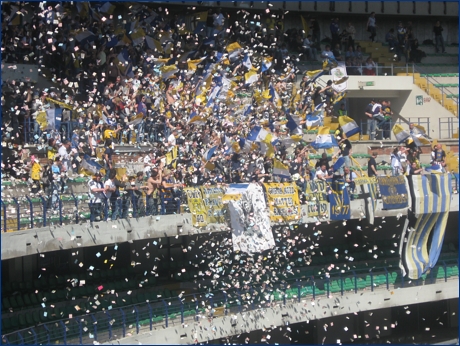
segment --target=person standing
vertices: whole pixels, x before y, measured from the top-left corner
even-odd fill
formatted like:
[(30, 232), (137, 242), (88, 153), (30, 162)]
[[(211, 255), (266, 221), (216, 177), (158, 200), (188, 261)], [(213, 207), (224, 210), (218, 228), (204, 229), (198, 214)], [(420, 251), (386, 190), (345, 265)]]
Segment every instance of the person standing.
[[(115, 213), (116, 207), (113, 199), (112, 198), (113, 193), (115, 193), (117, 189), (113, 181), (116, 175), (116, 171), (114, 170), (108, 170), (108, 174), (107, 175), (108, 179), (105, 180), (104, 185), (105, 193), (105, 197), (107, 205), (107, 209), (104, 210), (104, 213), (108, 219), (108, 215), (113, 215)], [(109, 214), (109, 204), (110, 206), (111, 213)]]
[(105, 190), (104, 185), (101, 180), (102, 174), (98, 172), (94, 175), (93, 180), (90, 180), (88, 184), (89, 186), (89, 192), (90, 198), (89, 202), (90, 212), (90, 221), (92, 222), (96, 221), (100, 221), (102, 201), (105, 198), (104, 194)]
[(371, 157), (369, 158), (368, 163), (368, 177), (372, 177), (377, 176), (377, 165), (376, 160), (377, 156), (377, 152), (373, 152)]
[(355, 43), (354, 39), (355, 39), (356, 30), (352, 23), (353, 22), (348, 22), (348, 25), (345, 30), (346, 34), (348, 37), (347, 45), (346, 49), (349, 49), (347, 48), (352, 47), (353, 51), (355, 50)]
[(151, 171), (151, 175), (148, 179), (146, 189), (147, 187), (146, 196), (146, 216), (154, 215), (158, 215), (159, 189), (160, 185), (162, 181), (162, 170), (163, 166), (161, 163), (159, 169), (154, 169)]
[(340, 43), (340, 36), (339, 38), (340, 31), (339, 24), (339, 20), (338, 18), (334, 18), (331, 23), (330, 26), (331, 38), (332, 36), (331, 42), (331, 46), (334, 47), (335, 47), (337, 43)]
[(390, 156), (391, 160), (392, 174), (393, 176), (397, 176), (401, 174), (402, 170), (402, 167), (400, 155), (401, 154), (397, 147), (395, 148)]
[(31, 192), (34, 194), (38, 192), (41, 188), (40, 181), (40, 173), (42, 170), (40, 163), (36, 159), (34, 155), (33, 154), (30, 158), (30, 179), (31, 177), (33, 183), (32, 186)]
[(369, 38), (374, 42), (374, 39), (376, 35), (376, 25), (375, 12), (372, 12), (369, 17), (367, 23), (367, 31), (371, 34)]
[(439, 45), (441, 46), (442, 52), (443, 53), (445, 53), (445, 49), (443, 37), (442, 35), (443, 29), (440, 23), (440, 21), (436, 21), (436, 23), (434, 27), (433, 26), (433, 31), (435, 38), (435, 47), (436, 53), (439, 53)]

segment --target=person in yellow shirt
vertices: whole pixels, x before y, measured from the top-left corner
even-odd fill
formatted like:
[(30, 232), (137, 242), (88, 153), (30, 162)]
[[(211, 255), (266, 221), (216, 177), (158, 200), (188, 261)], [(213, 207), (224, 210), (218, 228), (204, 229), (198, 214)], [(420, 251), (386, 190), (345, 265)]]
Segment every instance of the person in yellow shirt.
[(39, 162), (36, 159), (34, 155), (31, 156), (30, 167), (30, 176), (33, 181), (32, 189), (31, 192), (35, 194), (36, 193), (41, 189), (40, 180), (40, 173), (42, 169)]
[(119, 123), (117, 129), (113, 129), (113, 126), (115, 125), (110, 126), (108, 125), (104, 125), (103, 132), (103, 139), (105, 140), (110, 139), (115, 142), (118, 138), (118, 133), (121, 129), (121, 127)]
[(54, 161), (56, 155), (58, 151), (56, 147), (57, 145), (56, 141), (54, 138), (50, 138), (48, 141), (47, 154), (47, 158)]

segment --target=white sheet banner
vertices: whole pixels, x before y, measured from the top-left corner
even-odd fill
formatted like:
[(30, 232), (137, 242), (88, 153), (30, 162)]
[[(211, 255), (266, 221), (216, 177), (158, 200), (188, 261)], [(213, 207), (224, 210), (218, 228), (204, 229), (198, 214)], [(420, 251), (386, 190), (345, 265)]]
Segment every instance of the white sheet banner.
[(241, 200), (230, 200), (228, 204), (229, 208), (232, 233), (233, 247), (234, 251), (240, 251), (248, 253), (259, 253), (274, 247), (275, 243), (270, 223), (269, 215), (262, 187), (257, 184), (249, 184), (248, 188), (243, 192)]
[(348, 78), (346, 69), (345, 65), (340, 65), (335, 68), (331, 69), (331, 74), (333, 78), (333, 82), (332, 87), (336, 92), (343, 92), (347, 90), (348, 88)]

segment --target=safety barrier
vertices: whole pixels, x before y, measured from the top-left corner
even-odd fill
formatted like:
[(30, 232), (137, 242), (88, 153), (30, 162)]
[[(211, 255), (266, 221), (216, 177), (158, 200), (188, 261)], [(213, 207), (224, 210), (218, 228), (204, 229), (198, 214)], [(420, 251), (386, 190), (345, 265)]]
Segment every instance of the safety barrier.
[[(60, 225), (80, 222), (84, 220), (97, 221), (106, 221), (111, 219), (135, 217), (133, 218), (155, 215), (180, 214), (182, 205), (187, 207), (185, 195), (180, 188), (177, 192), (167, 191), (160, 191), (158, 200), (149, 202), (144, 194), (138, 196), (132, 191), (128, 191), (119, 198), (112, 205), (106, 200), (102, 201), (100, 211), (94, 211), (91, 219), (91, 208), (95, 206), (90, 202), (88, 193), (76, 195), (72, 193), (55, 193), (50, 196), (28, 197), (14, 197), (1, 199), (1, 218), (0, 227), (3, 232), (30, 229), (58, 224)], [(459, 189), (458, 174), (451, 174), (451, 181), (452, 191), (456, 194)], [(378, 166), (378, 170), (385, 170), (391, 173), (391, 166)], [(355, 155), (360, 158), (368, 158), (367, 154)], [(357, 199), (362, 198), (353, 192), (352, 198)], [(76, 182), (86, 182), (86, 179), (77, 179)], [(361, 170), (366, 170), (367, 166), (362, 166)], [(426, 167), (430, 165), (422, 165)]]
[[(2, 316), (2, 344), (91, 344), (111, 341), (115, 335), (120, 338), (154, 329), (154, 325), (168, 328), (170, 324), (183, 323), (187, 321), (197, 321), (201, 318), (212, 318), (257, 309), (260, 305), (264, 308), (295, 301), (300, 302), (304, 299), (314, 299), (325, 296), (355, 294), (363, 290), (375, 290), (424, 285), (428, 285), (441, 281), (447, 282), (450, 277), (458, 277), (458, 265), (456, 259), (441, 261), (430, 273), (423, 275), (421, 279), (413, 281), (404, 278), (396, 267), (384, 267), (368, 269), (357, 269), (341, 274), (333, 274), (327, 277), (317, 277), (307, 274), (286, 280), (271, 288), (244, 285), (245, 288), (231, 288), (226, 290), (164, 298), (141, 293), (134, 296), (126, 296), (116, 302), (101, 301), (104, 310), (96, 313), (85, 314), (86, 307), (77, 309), (73, 307), (67, 308), (43, 309), (39, 312), (27, 313), (14, 317)], [(19, 329), (23, 326), (30, 324), (35, 327)], [(61, 319), (62, 315), (71, 317)]]

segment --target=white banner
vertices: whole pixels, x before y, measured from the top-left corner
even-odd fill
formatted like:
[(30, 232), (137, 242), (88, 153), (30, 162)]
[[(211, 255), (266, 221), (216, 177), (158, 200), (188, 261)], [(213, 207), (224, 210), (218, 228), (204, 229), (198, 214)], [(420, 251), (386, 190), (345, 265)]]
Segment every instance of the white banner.
[(238, 201), (230, 200), (228, 204), (229, 208), (231, 222), (233, 246), (234, 251), (240, 251), (248, 253), (259, 253), (274, 247), (275, 243), (270, 223), (269, 213), (268, 212), (262, 187), (257, 184), (249, 184), (247, 190), (242, 194), (242, 198)]
[[(331, 69), (331, 73), (333, 80), (332, 88), (337, 92), (343, 92), (347, 90), (348, 86), (348, 77), (345, 65), (341, 64), (335, 68)], [(341, 82), (337, 84), (336, 83), (336, 82)]]

